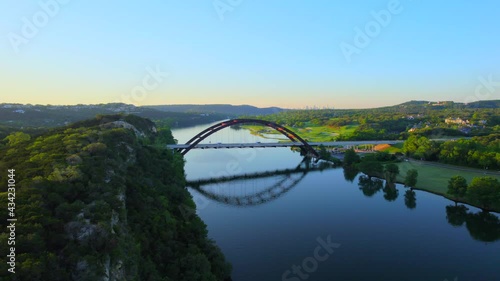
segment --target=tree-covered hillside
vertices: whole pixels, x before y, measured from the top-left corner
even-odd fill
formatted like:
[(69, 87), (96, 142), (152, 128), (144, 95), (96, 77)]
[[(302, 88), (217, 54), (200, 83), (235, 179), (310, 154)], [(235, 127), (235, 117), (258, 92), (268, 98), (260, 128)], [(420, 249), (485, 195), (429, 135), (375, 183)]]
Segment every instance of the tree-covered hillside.
[(264, 116), (248, 116), (246, 117), (268, 120), (289, 127), (301, 136), (310, 140), (320, 141), (406, 139), (412, 134), (423, 135), (430, 138), (483, 136), (500, 132), (500, 100), (491, 100), (466, 104), (450, 102), (439, 102), (413, 101), (394, 106), (366, 109), (332, 109), (310, 110), (290, 110)]
[[(231, 268), (214, 242), (208, 239), (206, 226), (193, 211), (195, 205), (185, 186), (183, 160), (180, 156), (159, 148), (159, 144), (174, 141), (169, 130), (157, 131), (153, 122), (133, 115), (113, 115), (80, 122), (36, 137), (23, 133), (13, 133), (3, 140), (0, 150), (0, 200), (2, 208), (0, 215), (0, 253), (7, 253), (15, 246), (15, 275), (8, 272), (9, 265), (3, 261), (0, 265), (2, 280), (8, 276), (14, 280), (170, 280), (174, 281), (213, 280), (229, 280)], [(7, 226), (10, 210), (16, 215), (15, 245), (9, 246), (7, 242), (10, 234)], [(8, 195), (6, 183), (11, 178), (15, 179), (15, 209), (7, 210)], [(8, 169), (15, 169), (15, 177), (9, 176)]]

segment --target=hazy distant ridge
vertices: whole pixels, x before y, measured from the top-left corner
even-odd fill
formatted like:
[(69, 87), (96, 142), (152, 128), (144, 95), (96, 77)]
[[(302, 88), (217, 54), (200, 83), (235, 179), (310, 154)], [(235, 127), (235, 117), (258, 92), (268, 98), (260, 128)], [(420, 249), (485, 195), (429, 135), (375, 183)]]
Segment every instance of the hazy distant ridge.
[(219, 104), (198, 105), (192, 104), (182, 104), (180, 105), (167, 105), (147, 106), (147, 107), (162, 111), (174, 112), (195, 113), (217, 113), (231, 115), (235, 116), (242, 115), (264, 115), (276, 113), (286, 110), (278, 107), (259, 108), (254, 106), (248, 105), (241, 105)]

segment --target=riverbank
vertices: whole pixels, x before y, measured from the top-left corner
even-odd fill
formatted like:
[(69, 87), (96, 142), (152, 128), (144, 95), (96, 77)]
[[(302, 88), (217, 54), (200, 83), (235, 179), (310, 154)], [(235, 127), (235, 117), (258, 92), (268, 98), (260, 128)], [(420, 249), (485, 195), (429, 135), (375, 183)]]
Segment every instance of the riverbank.
[[(467, 201), (457, 200), (447, 193), (449, 179), (456, 175), (461, 175), (470, 183), (476, 177), (490, 176), (495, 178), (500, 181), (500, 172), (483, 170), (432, 162), (418, 161), (412, 160), (403, 162), (397, 163), (400, 171), (396, 181), (403, 184), (407, 171), (411, 169), (416, 169), (419, 175), (417, 183), (414, 189), (425, 191), (448, 198), (448, 199), (478, 207), (475, 203)], [(298, 128), (290, 128), (307, 141), (330, 141), (341, 133), (345, 133), (350, 130), (354, 130), (356, 126), (345, 126), (336, 131), (332, 131), (332, 128), (327, 128), (323, 126), (306, 126)], [(281, 140), (277, 131), (270, 128), (262, 128), (262, 126), (245, 125), (243, 128), (249, 130), (251, 134), (270, 139), (274, 139)], [(403, 143), (393, 145), (377, 145), (374, 150), (391, 153), (402, 152), (403, 148)], [(491, 207), (491, 211), (500, 212), (500, 201), (495, 206)]]
[[(500, 173), (470, 168), (437, 163), (411, 160), (409, 161), (397, 163), (400, 171), (396, 182), (404, 184), (404, 179), (408, 170), (415, 169), (418, 171), (418, 178), (417, 183), (414, 189), (430, 192), (442, 196), (451, 200), (456, 200), (447, 193), (449, 179), (453, 176), (458, 175), (463, 176), (469, 184), (474, 177), (490, 176), (499, 180), (500, 180)], [(496, 206), (492, 207), (492, 211), (500, 213), (500, 201)], [(477, 205), (467, 201), (459, 200), (459, 202), (478, 207)]]

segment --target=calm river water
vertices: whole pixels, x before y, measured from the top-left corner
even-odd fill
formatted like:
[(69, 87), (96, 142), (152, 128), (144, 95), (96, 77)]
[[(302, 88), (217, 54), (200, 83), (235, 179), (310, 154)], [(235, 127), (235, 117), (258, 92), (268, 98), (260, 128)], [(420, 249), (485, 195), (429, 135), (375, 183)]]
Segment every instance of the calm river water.
[[(284, 173), (299, 166), (305, 167), (299, 154), (286, 148), (193, 150), (185, 156), (186, 162), (185, 167), (188, 181), (248, 174), (254, 174), (246, 179), (237, 178), (226, 182), (207, 184), (188, 188), (197, 205), (199, 215), (208, 226), (209, 236), (215, 240), (233, 266), (233, 281), (326, 280), (389, 280), (432, 281), (457, 280), (491, 281), (500, 280), (500, 223), (498, 214), (486, 214), (473, 207), (460, 205), (439, 196), (419, 191), (412, 193), (402, 186), (396, 186), (397, 191), (383, 188), (382, 183), (372, 182), (360, 174), (355, 176), (338, 169), (312, 170), (305, 173), (303, 168), (294, 173)], [(245, 130), (223, 129), (204, 142), (276, 142), (254, 136)], [(174, 137), (182, 144), (209, 125), (173, 130)], [(258, 174), (277, 170), (286, 171), (267, 174)]]

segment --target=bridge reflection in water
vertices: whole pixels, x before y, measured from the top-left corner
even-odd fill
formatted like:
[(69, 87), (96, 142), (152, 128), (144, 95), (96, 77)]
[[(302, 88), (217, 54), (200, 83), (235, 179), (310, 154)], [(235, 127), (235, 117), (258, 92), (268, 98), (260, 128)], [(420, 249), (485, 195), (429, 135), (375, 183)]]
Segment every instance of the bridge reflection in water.
[[(296, 168), (261, 172), (249, 174), (226, 176), (215, 178), (201, 179), (187, 182), (187, 186), (193, 189), (202, 196), (210, 200), (226, 205), (238, 207), (251, 207), (265, 204), (278, 199), (288, 193), (296, 186), (310, 173), (334, 169), (338, 167), (315, 165), (311, 166), (308, 161), (303, 161)], [(455, 203), (456, 204), (446, 206), (446, 218), (449, 224), (456, 228), (465, 227), (472, 238), (478, 241), (489, 243), (493, 243), (500, 240), (500, 219), (497, 213), (490, 213), (468, 206)], [(390, 188), (394, 193), (394, 198), (385, 188), (382, 180), (363, 175), (358, 178), (358, 187), (366, 197), (372, 197), (380, 191), (384, 191), (383, 197), (386, 201), (393, 202), (398, 196), (399, 187)], [(404, 203), (408, 209), (416, 209), (416, 193), (411, 189), (406, 189)], [(266, 188), (260, 185), (263, 178), (275, 181)], [(236, 190), (237, 183), (242, 183), (244, 186), (242, 190)], [(252, 183), (259, 187), (251, 186)], [(469, 211), (470, 208), (477, 211)]]
[[(195, 190), (203, 196), (214, 201), (227, 205), (242, 207), (247, 207), (261, 205), (277, 199), (281, 197), (291, 190), (306, 177), (307, 173), (322, 171), (329, 169), (335, 169), (328, 163), (322, 163), (315, 165), (311, 165), (305, 158), (296, 168), (271, 171), (260, 172), (248, 174), (236, 175), (213, 178), (201, 179), (187, 182), (187, 186)], [(237, 192), (228, 189), (233, 188), (233, 185), (227, 185), (227, 183), (245, 182), (263, 179), (270, 179), (274, 177), (279, 177), (279, 180), (264, 188), (260, 187), (245, 188), (244, 192)], [(248, 195), (248, 189), (254, 189)]]

